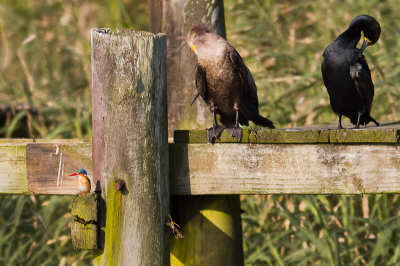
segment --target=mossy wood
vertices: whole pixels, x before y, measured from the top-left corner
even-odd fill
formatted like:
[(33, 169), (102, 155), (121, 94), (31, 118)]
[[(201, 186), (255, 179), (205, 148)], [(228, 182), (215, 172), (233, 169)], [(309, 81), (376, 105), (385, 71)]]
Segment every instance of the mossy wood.
[[(97, 191), (101, 191), (100, 210), (100, 245), (102, 249), (94, 252), (94, 265), (167, 265), (169, 261), (169, 238), (165, 223), (169, 213), (168, 150), (167, 119), (166, 60), (166, 34), (154, 35), (150, 33), (130, 30), (119, 30), (115, 33), (108, 29), (93, 29), (91, 37), (93, 132), (93, 171)], [(117, 180), (125, 181), (125, 189), (117, 192), (114, 187)]]
[[(367, 127), (355, 130), (351, 129), (352, 125), (348, 122), (343, 122), (343, 126), (349, 129), (336, 130), (337, 126), (335, 122), (320, 125), (292, 128), (274, 130), (244, 129), (241, 143), (256, 143), (260, 144), (267, 143), (274, 143), (278, 144), (283, 143), (313, 144), (324, 143), (398, 143), (400, 132), (400, 122), (382, 122), (381, 126), (377, 127), (371, 123)], [(174, 133), (174, 143), (207, 143), (206, 130), (176, 130)], [(237, 139), (231, 136), (225, 130), (212, 142), (217, 143), (237, 143)]]
[[(173, 1), (163, 0), (163, 31), (167, 34), (168, 94), (168, 126), (169, 136), (173, 138), (173, 132), (178, 129), (202, 129), (213, 126), (212, 114), (200, 96), (192, 106), (189, 106), (197, 92), (194, 81), (194, 67), (196, 63), (196, 56), (186, 44), (186, 34), (192, 25), (200, 22), (206, 24), (212, 32), (226, 38), (223, 0), (207, 0), (203, 1), (189, 0), (181, 0)], [(241, 224), (239, 194), (229, 196), (208, 196), (189, 198), (174, 197), (173, 202), (187, 201), (186, 205), (178, 206), (172, 203), (172, 214), (178, 211), (184, 222), (181, 228), (185, 235), (186, 239), (183, 244), (180, 239), (173, 238), (171, 242), (171, 265), (244, 265), (242, 240), (232, 241), (231, 237), (225, 237), (223, 233), (217, 233), (218, 229), (207, 223), (202, 213), (208, 211), (209, 206), (218, 206), (217, 210), (231, 210), (223, 213), (227, 215), (219, 217), (220, 221), (226, 228), (230, 228), (232, 235), (241, 235), (242, 231)], [(228, 202), (236, 202), (230, 206)]]
[(185, 241), (171, 235), (171, 266), (190, 265), (227, 265), (238, 266), (244, 264), (243, 250), (242, 231), (236, 228), (241, 228), (240, 198), (235, 195), (210, 195), (194, 196), (175, 196), (171, 202), (171, 208), (174, 208), (173, 215), (177, 218), (176, 222), (180, 225), (180, 232), (184, 235)]
[(75, 250), (94, 250), (98, 249), (98, 216), (99, 194), (95, 193), (89, 193), (87, 194), (77, 194), (72, 197), (71, 204), (71, 214), (73, 218), (71, 222), (71, 233), (72, 243)]

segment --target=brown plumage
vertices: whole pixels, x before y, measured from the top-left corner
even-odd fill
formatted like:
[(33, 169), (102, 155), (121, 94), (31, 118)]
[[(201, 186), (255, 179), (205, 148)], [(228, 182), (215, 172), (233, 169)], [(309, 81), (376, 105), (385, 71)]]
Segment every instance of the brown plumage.
[[(195, 69), (195, 80), (198, 93), (192, 103), (197, 99), (199, 94), (209, 106), (214, 118), (214, 127), (207, 129), (207, 138), (210, 143), (213, 137), (217, 137), (220, 132), (225, 129), (240, 141), (242, 136), (241, 129), (238, 124), (244, 125), (248, 126), (250, 120), (258, 125), (266, 127), (275, 128), (273, 122), (259, 115), (258, 104), (257, 89), (253, 78), (249, 70), (236, 50), (224, 39), (220, 36), (209, 32), (207, 28), (204, 24), (197, 24), (192, 26), (187, 35), (187, 42), (192, 51), (196, 52), (197, 58), (197, 63)], [(216, 114), (220, 115), (220, 120), (222, 124), (229, 127), (219, 126), (216, 121)]]

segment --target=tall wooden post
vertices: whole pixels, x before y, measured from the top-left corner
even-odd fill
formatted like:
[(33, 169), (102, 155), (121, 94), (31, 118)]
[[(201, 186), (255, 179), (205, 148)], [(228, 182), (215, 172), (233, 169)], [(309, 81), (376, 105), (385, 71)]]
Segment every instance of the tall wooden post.
[(93, 132), (93, 175), (97, 191), (101, 191), (102, 201), (100, 211), (100, 245), (102, 249), (94, 252), (94, 265), (169, 265), (169, 241), (168, 232), (165, 227), (169, 211), (168, 156), (166, 83), (166, 38), (164, 34), (154, 35), (150, 33), (128, 30), (118, 30), (115, 34), (108, 29), (93, 29), (91, 37)]
[[(206, 24), (212, 32), (226, 38), (224, 15), (223, 0), (207, 0), (203, 1), (191, 0), (164, 0), (162, 6), (163, 18), (163, 32), (167, 33), (168, 97), (168, 124), (169, 136), (172, 137), (175, 129), (204, 129), (213, 125), (212, 115), (207, 106), (200, 97), (192, 107), (190, 104), (197, 91), (194, 82), (194, 67), (196, 63), (196, 57), (190, 50), (186, 43), (186, 34), (192, 25), (200, 22)], [(184, 241), (171, 237), (171, 265), (244, 265), (241, 220), (240, 200), (239, 195), (222, 195), (220, 196), (175, 196), (171, 198), (171, 211), (174, 217), (179, 224), (186, 239)]]

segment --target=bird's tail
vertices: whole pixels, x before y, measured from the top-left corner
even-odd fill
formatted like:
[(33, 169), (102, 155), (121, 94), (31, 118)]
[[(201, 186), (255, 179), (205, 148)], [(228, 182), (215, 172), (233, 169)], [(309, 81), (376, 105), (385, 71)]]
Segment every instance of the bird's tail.
[(247, 115), (246, 113), (246, 117), (250, 120), (257, 125), (265, 127), (270, 127), (268, 128), (274, 129), (275, 127), (273, 122), (266, 118), (258, 114), (253, 114)]
[[(368, 114), (365, 114), (361, 116), (360, 121), (360, 125), (365, 125), (365, 126), (372, 122), (377, 126), (381, 125), (373, 118), (373, 117)], [(354, 125), (358, 124), (357, 123), (358, 117), (359, 116), (355, 115), (351, 117), (350, 118), (350, 122)]]
[(369, 116), (369, 121), (367, 122), (371, 122), (375, 123), (376, 127), (377, 126), (381, 125), (371, 116)]

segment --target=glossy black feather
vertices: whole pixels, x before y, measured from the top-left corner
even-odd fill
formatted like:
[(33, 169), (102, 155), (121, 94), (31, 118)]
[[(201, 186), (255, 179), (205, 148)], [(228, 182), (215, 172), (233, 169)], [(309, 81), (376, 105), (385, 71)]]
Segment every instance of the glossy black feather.
[[(374, 88), (369, 67), (361, 50), (356, 47), (361, 37), (361, 32), (363, 32), (365, 37), (370, 40), (369, 45), (374, 44), (379, 38), (381, 30), (378, 22), (370, 16), (362, 15), (357, 17), (350, 23), (349, 28), (335, 39), (325, 50), (323, 54), (324, 59), (322, 60), (321, 70), (324, 83), (330, 97), (331, 109), (340, 117), (343, 115), (349, 117), (351, 122), (356, 125), (360, 115), (359, 125), (365, 125), (372, 121), (378, 125), (374, 119), (370, 115), (374, 94)], [(339, 128), (341, 127), (339, 119)]]

